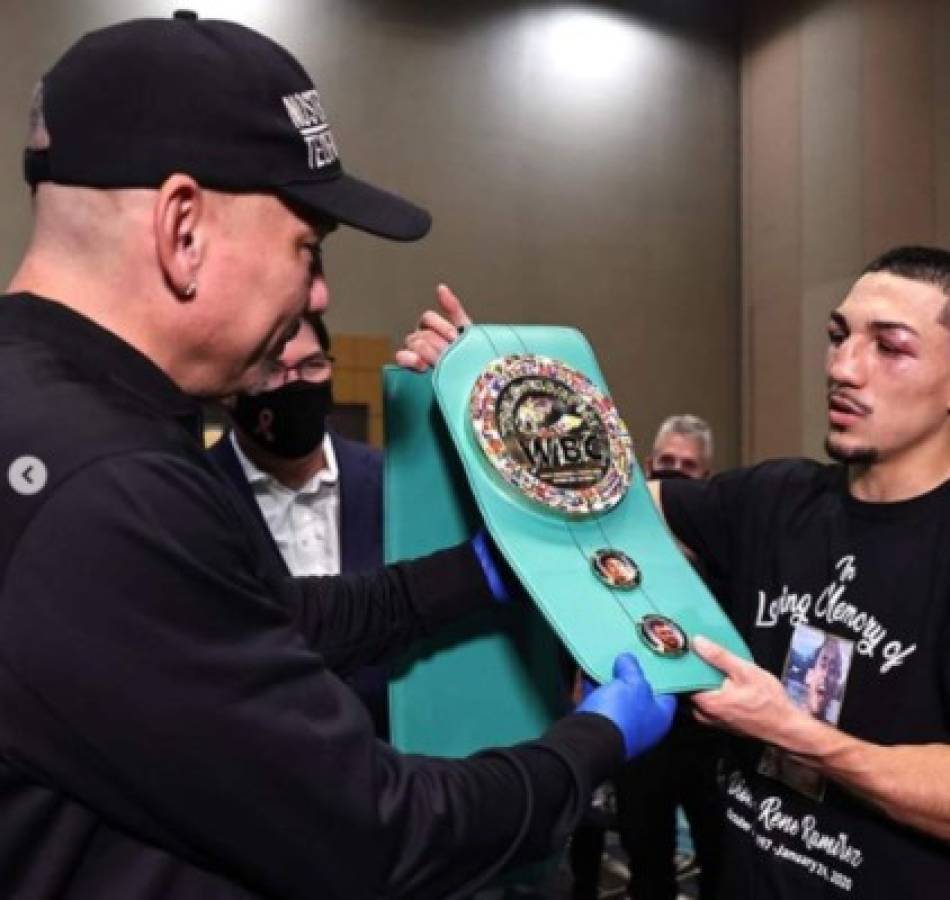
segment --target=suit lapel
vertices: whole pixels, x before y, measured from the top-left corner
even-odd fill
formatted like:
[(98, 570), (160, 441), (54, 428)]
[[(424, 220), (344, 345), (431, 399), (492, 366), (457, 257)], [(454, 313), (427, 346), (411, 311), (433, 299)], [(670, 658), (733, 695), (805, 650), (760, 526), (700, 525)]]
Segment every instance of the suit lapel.
[(250, 510), (255, 520), (266, 535), (268, 542), (272, 547), (285, 572), (290, 573), (276, 543), (265, 519), (255, 496), (233, 447), (228, 432), (208, 452), (209, 456), (232, 483)]

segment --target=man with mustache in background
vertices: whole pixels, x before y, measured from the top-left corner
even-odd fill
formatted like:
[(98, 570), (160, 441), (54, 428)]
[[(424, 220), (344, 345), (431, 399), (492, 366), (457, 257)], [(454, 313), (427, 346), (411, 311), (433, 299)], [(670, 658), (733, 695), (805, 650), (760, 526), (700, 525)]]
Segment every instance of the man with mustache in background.
[[(720, 896), (732, 900), (813, 896), (867, 900), (930, 896), (934, 886), (950, 884), (950, 595), (950, 252), (915, 246), (892, 249), (870, 263), (829, 319), (826, 370), (828, 382), (828, 465), (801, 459), (771, 461), (717, 475), (706, 482), (681, 479), (651, 483), (653, 495), (677, 539), (696, 553), (722, 589), (722, 603), (750, 647), (757, 665), (738, 659), (709, 640), (694, 638), (694, 651), (726, 674), (722, 688), (693, 696), (698, 717), (734, 733), (722, 779), (726, 805)], [(791, 701), (779, 680), (795, 628), (806, 625), (855, 644), (837, 726), (828, 725)], [(453, 302), (440, 314), (430, 311), (408, 338), (402, 361), (417, 367), (432, 363), (468, 316)], [(770, 744), (788, 753), (826, 783), (811, 797), (757, 771)]]

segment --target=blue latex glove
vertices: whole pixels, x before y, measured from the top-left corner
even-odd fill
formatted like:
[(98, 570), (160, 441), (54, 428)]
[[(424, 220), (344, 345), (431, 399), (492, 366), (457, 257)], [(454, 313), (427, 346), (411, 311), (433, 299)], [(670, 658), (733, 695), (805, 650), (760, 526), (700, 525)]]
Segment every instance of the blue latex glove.
[(577, 707), (577, 711), (599, 714), (611, 720), (623, 734), (627, 760), (638, 755), (657, 743), (669, 731), (676, 708), (676, 698), (672, 695), (655, 696), (651, 687), (644, 677), (638, 661), (631, 653), (618, 655), (613, 668), (614, 679), (591, 691)]
[(506, 578), (502, 573), (503, 564), (496, 555), (498, 552), (484, 528), (480, 528), (470, 541), (485, 576), (494, 601), (502, 604), (510, 602), (515, 591), (510, 588)]

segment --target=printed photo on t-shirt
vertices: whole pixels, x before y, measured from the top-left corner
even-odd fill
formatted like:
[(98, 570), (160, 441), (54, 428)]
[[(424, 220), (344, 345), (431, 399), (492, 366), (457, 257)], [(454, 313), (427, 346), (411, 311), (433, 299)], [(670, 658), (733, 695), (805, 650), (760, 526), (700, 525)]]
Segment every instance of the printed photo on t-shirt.
[[(781, 679), (787, 694), (795, 705), (806, 710), (813, 716), (831, 725), (836, 725), (839, 719), (854, 648), (853, 642), (806, 624), (798, 624), (793, 632)], [(771, 746), (765, 749), (758, 768), (761, 774), (777, 779), (796, 790), (814, 799), (823, 799), (826, 781), (823, 776), (785, 751)]]

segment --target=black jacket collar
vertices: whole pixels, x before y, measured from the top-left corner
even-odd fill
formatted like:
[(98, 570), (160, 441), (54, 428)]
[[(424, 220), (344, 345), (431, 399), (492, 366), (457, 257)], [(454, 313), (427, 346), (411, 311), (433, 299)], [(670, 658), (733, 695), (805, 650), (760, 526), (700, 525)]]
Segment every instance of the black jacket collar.
[(0, 341), (8, 340), (15, 335), (19, 339), (34, 340), (53, 350), (57, 356), (68, 361), (80, 379), (92, 381), (106, 380), (135, 395), (160, 416), (174, 418), (198, 439), (201, 433), (202, 417), (200, 402), (184, 393), (168, 376), (149, 359), (122, 339), (93, 321), (56, 301), (27, 293), (18, 293), (0, 297)]

